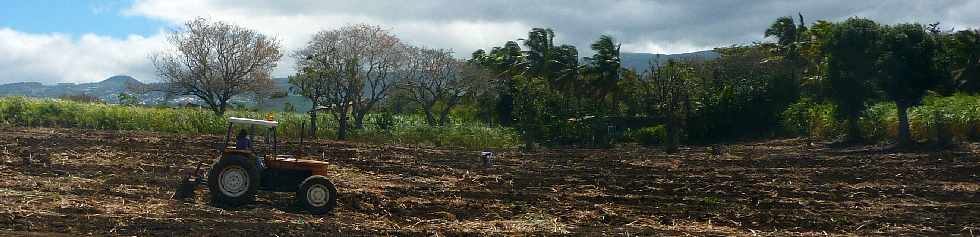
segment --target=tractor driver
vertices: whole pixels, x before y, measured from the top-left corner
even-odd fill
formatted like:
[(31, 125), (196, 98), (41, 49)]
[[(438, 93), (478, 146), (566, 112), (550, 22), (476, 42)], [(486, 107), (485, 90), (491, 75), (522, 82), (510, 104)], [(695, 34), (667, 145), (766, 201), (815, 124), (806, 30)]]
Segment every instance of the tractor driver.
[(245, 129), (241, 129), (237, 135), (236, 138), (236, 148), (242, 150), (251, 149), (251, 140), (248, 135), (248, 133)]
[[(242, 128), (236, 136), (236, 149), (247, 150), (245, 149), (251, 150), (252, 148), (251, 144), (252, 142), (249, 136), (247, 131)], [(256, 162), (256, 166), (260, 171), (266, 168), (263, 160), (261, 156), (257, 156)]]

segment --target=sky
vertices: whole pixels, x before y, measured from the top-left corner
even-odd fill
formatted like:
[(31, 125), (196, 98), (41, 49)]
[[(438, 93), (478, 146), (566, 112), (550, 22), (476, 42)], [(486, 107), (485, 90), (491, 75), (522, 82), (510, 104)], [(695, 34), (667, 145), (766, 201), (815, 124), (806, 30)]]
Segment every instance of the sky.
[[(316, 31), (335, 29), (348, 24), (364, 23), (382, 26), (407, 43), (424, 47), (453, 49), (458, 57), (467, 57), (472, 51), (501, 45), (507, 41), (525, 37), (529, 29), (536, 27), (552, 28), (557, 34), (556, 43), (576, 45), (584, 56), (592, 52), (586, 47), (601, 34), (611, 35), (621, 43), (623, 52), (662, 53), (682, 53), (769, 40), (763, 37), (764, 30), (778, 17), (802, 13), (808, 22), (819, 20), (839, 21), (854, 16), (867, 18), (886, 24), (913, 22), (926, 23), (941, 22), (946, 29), (977, 28), (980, 24), (980, 0), (882, 0), (878, 1), (850, 0), (641, 0), (415, 0), (409, 1), (385, 0), (277, 0), (11, 0), (0, 2), (0, 84), (26, 81), (50, 84), (66, 82), (96, 82), (114, 75), (130, 75), (144, 82), (157, 81), (150, 55), (171, 50), (165, 34), (179, 28), (182, 23), (200, 17), (237, 24), (279, 39), (286, 55), (303, 46)], [(284, 77), (295, 73), (295, 61), (285, 56), (273, 72), (273, 76)]]

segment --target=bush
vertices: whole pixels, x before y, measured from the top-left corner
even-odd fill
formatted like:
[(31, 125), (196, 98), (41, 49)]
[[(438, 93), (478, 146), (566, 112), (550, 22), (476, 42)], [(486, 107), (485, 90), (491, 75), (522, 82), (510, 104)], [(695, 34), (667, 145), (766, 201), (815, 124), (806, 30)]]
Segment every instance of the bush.
[[(944, 97), (936, 96), (927, 96), (921, 105), (910, 108), (909, 113), (910, 131), (914, 140), (936, 140), (938, 136), (948, 136), (953, 139), (962, 140), (980, 140), (980, 96), (974, 96), (963, 94), (958, 94), (951, 96)], [(833, 105), (825, 103), (817, 103), (807, 100), (801, 100), (787, 109), (782, 114), (782, 124), (786, 132), (791, 135), (803, 136), (807, 135), (825, 139), (832, 139), (843, 134), (842, 123), (833, 119)], [(896, 115), (896, 107), (894, 103), (886, 101), (873, 104), (863, 112), (859, 122), (865, 140), (875, 142), (896, 139), (898, 122)]]
[(638, 143), (646, 145), (656, 145), (663, 144), (666, 140), (666, 129), (664, 125), (655, 125), (657, 126), (647, 127), (636, 130), (631, 130), (627, 136), (631, 140)]
[(844, 134), (843, 125), (834, 118), (835, 108), (833, 104), (829, 103), (817, 103), (807, 99), (802, 99), (799, 101), (789, 106), (785, 111), (781, 113), (781, 125), (785, 134), (793, 136), (811, 136), (821, 138), (829, 138), (838, 136)]
[(378, 129), (383, 130), (381, 131), (389, 132), (394, 126), (395, 121), (394, 120), (394, 115), (385, 111), (377, 116), (373, 117), (372, 121)]
[[(926, 97), (921, 106), (914, 107), (909, 113), (911, 130), (914, 139), (934, 139), (936, 127), (942, 127), (948, 135), (955, 139), (964, 140), (980, 140), (980, 112), (980, 96), (974, 96), (963, 94), (946, 97), (938, 97), (934, 96)], [(897, 126), (897, 121), (887, 125), (891, 127)], [(945, 123), (941, 126), (937, 126), (936, 122)]]
[(868, 107), (862, 114), (863, 116), (860, 118), (859, 123), (863, 138), (868, 141), (883, 141), (889, 138), (897, 137), (897, 129), (898, 123), (896, 113), (897, 115), (897, 108), (895, 103), (887, 102), (878, 103)]

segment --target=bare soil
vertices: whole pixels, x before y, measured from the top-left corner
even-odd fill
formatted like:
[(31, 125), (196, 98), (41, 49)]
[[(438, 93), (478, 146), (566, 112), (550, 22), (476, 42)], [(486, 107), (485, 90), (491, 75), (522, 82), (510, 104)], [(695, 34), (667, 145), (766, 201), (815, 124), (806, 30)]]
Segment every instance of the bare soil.
[[(339, 193), (338, 208), (323, 217), (306, 214), (295, 202), (292, 193), (261, 193), (255, 203), (227, 210), (207, 204), (207, 187), (199, 187), (196, 199), (183, 201), (169, 200), (181, 175), (200, 163), (209, 164), (217, 154), (214, 145), (224, 137), (44, 128), (1, 128), (0, 141), (0, 235), (178, 235), (266, 236), (379, 235), (415, 236), (552, 235), (624, 236), (727, 235), (739, 236), (910, 235), (980, 235), (980, 144), (962, 144), (953, 149), (896, 153), (879, 146), (835, 148), (798, 139), (774, 140), (705, 147), (686, 147), (673, 156), (655, 148), (625, 147), (607, 150), (544, 150), (539, 152), (499, 151), (491, 169), (483, 169), (477, 151), (470, 151), (359, 144), (320, 140), (308, 145), (303, 158), (329, 161)], [(293, 142), (287, 150), (298, 148)]]

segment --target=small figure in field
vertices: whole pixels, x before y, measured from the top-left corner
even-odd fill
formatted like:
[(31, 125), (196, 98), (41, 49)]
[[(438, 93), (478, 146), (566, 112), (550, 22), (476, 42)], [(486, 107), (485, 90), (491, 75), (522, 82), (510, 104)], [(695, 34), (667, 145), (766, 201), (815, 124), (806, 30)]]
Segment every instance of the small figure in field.
[(236, 138), (236, 148), (244, 150), (245, 149), (250, 149), (251, 147), (251, 140), (248, 135), (248, 133), (245, 129), (241, 129), (237, 135)]
[(482, 152), (481, 153), (481, 159), (484, 168), (491, 168), (492, 164), (492, 160), (494, 155), (491, 151), (484, 151)]

